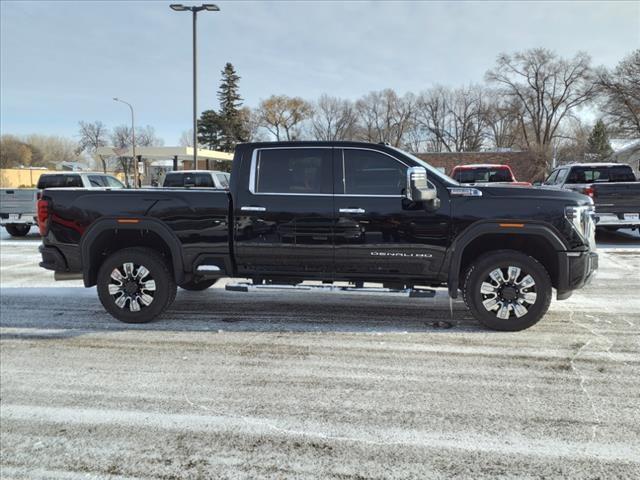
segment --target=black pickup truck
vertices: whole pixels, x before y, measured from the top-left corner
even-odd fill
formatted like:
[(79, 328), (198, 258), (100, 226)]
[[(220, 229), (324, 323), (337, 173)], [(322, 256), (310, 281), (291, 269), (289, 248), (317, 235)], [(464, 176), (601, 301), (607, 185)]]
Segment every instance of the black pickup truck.
[(412, 155), (387, 145), (350, 142), (243, 143), (236, 148), (229, 190), (183, 189), (104, 190), (68, 189), (45, 190), (38, 204), (38, 221), (43, 237), (41, 266), (54, 271), (61, 277), (81, 274), (87, 287), (97, 285), (99, 298), (108, 312), (123, 322), (148, 322), (169, 307), (176, 296), (176, 285), (189, 290), (205, 290), (221, 277), (250, 278), (254, 285), (295, 284), (309, 280), (325, 282), (380, 283), (387, 289), (409, 290), (446, 285), (452, 298), (461, 291), (474, 316), (488, 328), (515, 331), (534, 325), (547, 311), (555, 287), (558, 299), (564, 299), (587, 282), (598, 266), (594, 237), (593, 201), (587, 196), (571, 191), (504, 186), (464, 187)]

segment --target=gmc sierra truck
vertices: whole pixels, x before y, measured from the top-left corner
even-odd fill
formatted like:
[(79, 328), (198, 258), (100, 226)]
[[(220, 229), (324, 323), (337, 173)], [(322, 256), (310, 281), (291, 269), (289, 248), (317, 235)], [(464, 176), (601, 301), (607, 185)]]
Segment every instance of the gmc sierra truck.
[(38, 204), (38, 222), (43, 238), (41, 267), (55, 271), (58, 277), (82, 276), (86, 287), (97, 285), (98, 296), (105, 309), (120, 321), (134, 323), (151, 321), (174, 302), (177, 286), (191, 290), (205, 290), (221, 277), (248, 277), (254, 285), (292, 285), (311, 280), (327, 283), (347, 282), (357, 288), (367, 282), (383, 284), (382, 289), (415, 292), (446, 284), (450, 296), (456, 298), (460, 291), (474, 316), (488, 328), (513, 331), (529, 328), (544, 316), (552, 298), (552, 287), (560, 301), (585, 284), (599, 266), (594, 237), (593, 201), (589, 197), (574, 191), (505, 186), (462, 186), (413, 155), (387, 145), (350, 142), (245, 143), (236, 147), (229, 190), (191, 189), (91, 190), (74, 188), (45, 190)]

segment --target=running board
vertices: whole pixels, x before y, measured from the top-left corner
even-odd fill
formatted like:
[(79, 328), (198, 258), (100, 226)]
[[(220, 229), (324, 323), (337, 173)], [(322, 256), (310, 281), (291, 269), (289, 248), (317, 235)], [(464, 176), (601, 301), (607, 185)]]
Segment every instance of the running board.
[(387, 295), (414, 298), (431, 298), (436, 295), (436, 291), (432, 289), (415, 288), (397, 289), (374, 287), (357, 287), (326, 285), (305, 285), (301, 284), (295, 285), (279, 285), (275, 284), (261, 285), (257, 285), (246, 283), (235, 283), (233, 284), (227, 284), (225, 288), (227, 291), (244, 292), (267, 291), (301, 291), (325, 293), (342, 293), (366, 295)]

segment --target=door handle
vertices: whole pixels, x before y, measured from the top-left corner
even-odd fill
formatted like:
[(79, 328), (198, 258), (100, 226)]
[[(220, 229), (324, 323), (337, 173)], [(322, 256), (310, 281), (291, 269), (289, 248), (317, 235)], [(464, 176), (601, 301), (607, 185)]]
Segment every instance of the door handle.
[(242, 206), (241, 208), (241, 212), (242, 211), (263, 212), (267, 210), (266, 209), (265, 207), (257, 206)]
[(359, 208), (340, 208), (339, 211), (341, 213), (355, 213), (360, 214), (365, 213), (365, 209)]

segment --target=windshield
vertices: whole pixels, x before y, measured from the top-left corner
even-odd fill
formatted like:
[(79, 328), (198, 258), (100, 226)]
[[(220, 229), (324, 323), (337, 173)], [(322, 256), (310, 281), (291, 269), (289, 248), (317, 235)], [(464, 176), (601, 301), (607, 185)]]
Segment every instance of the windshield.
[(398, 148), (391, 146), (388, 147), (410, 158), (417, 163), (417, 164), (426, 168), (429, 173), (430, 174), (440, 179), (442, 182), (451, 186), (456, 186), (460, 185), (457, 181), (448, 176), (431, 165), (425, 161), (414, 155)]

